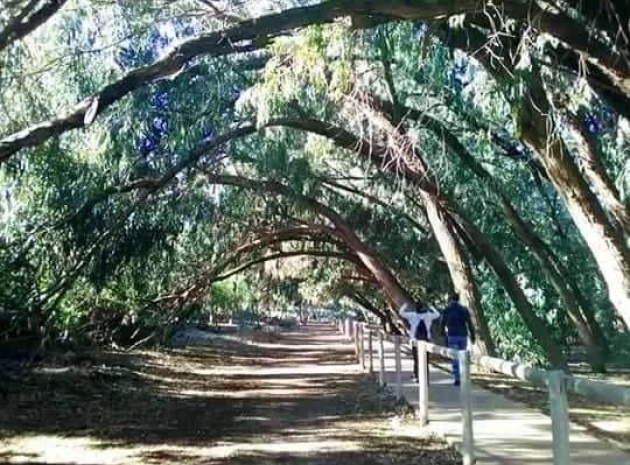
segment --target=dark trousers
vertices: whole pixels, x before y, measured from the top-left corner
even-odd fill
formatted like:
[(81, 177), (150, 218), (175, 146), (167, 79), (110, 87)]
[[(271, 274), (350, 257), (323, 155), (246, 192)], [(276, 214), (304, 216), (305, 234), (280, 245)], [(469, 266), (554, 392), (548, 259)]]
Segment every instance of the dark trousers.
[[(414, 341), (411, 346), (411, 352), (413, 360), (413, 370), (414, 376), (417, 380), (419, 378), (418, 374), (419, 370), (418, 359), (418, 354), (417, 343), (418, 342)], [(429, 373), (428, 366), (428, 362), (427, 365), (426, 371), (427, 381), (428, 379)], [(428, 353), (427, 355), (427, 363), (428, 361)]]

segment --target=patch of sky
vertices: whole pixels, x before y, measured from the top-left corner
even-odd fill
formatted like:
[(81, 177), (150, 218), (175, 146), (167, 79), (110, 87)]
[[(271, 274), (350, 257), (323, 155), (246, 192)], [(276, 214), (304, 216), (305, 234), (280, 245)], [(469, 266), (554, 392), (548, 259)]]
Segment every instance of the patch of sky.
[(455, 64), (451, 70), (449, 78), (450, 85), (457, 89), (461, 90), (467, 87), (471, 82), (473, 78), (472, 74), (473, 72), (471, 67), (467, 62), (461, 61)]
[(601, 126), (596, 116), (592, 113), (589, 113), (584, 116), (583, 122), (584, 126), (589, 133), (594, 135), (598, 134), (601, 130)]
[(230, 97), (235, 101), (239, 99), (242, 93), (242, 87), (241, 89), (238, 85), (234, 84), (231, 88), (230, 91)]
[(121, 68), (130, 68), (149, 64), (164, 56), (169, 50), (171, 45), (177, 38), (177, 34), (176, 29), (173, 23), (168, 23), (158, 24), (151, 27), (144, 41), (136, 39), (128, 41), (125, 45), (121, 46), (116, 57), (116, 61)]
[[(174, 43), (188, 38), (197, 34), (199, 30), (196, 24), (189, 19), (176, 18), (170, 21), (154, 25), (145, 36), (146, 40), (142, 43), (137, 41), (128, 44), (120, 48), (116, 60), (121, 67), (128, 68), (145, 65), (158, 60), (169, 52)], [(158, 89), (149, 98), (149, 105), (152, 111), (149, 117), (148, 129), (140, 138), (138, 142), (138, 150), (144, 158), (154, 155), (159, 150), (162, 139), (168, 135), (171, 129), (169, 119), (165, 113), (169, 106), (171, 99), (169, 92), (163, 89)], [(212, 127), (207, 127), (202, 133), (202, 142), (209, 142), (217, 135)], [(235, 100), (239, 98), (241, 90), (234, 85), (230, 90), (230, 99)], [(216, 153), (221, 149), (217, 148)]]
[(64, 19), (64, 27), (59, 29), (63, 43), (67, 46), (71, 48), (75, 47), (83, 51), (88, 51), (93, 49), (102, 47), (103, 35), (103, 29), (106, 27), (107, 15), (103, 18), (98, 15), (92, 14), (86, 11), (79, 10), (82, 14), (82, 20), (78, 21), (74, 16), (66, 16)]
[(151, 95), (149, 102), (151, 107), (158, 110), (163, 110), (168, 107), (169, 101), (169, 95), (167, 91), (161, 90)]
[(202, 133), (202, 145), (210, 145), (210, 147), (204, 149), (205, 153), (204, 158), (210, 159), (219, 159), (225, 156), (226, 152), (225, 144), (212, 144), (216, 139), (217, 135), (215, 131), (211, 128), (205, 128)]
[(216, 132), (214, 128), (209, 126), (206, 126), (202, 131), (202, 142), (207, 143), (207, 142), (211, 142), (216, 136)]
[(168, 119), (164, 116), (155, 116), (152, 123), (151, 128), (153, 135), (160, 138), (168, 134), (169, 126)]
[(428, 27), (425, 22), (418, 22), (414, 24), (413, 29), (414, 36), (418, 39), (422, 39), (426, 34)]
[(597, 106), (593, 105), (592, 107), (592, 111), (588, 112), (583, 116), (582, 121), (583, 126), (590, 134), (595, 135), (612, 132), (613, 133), (617, 131), (619, 122), (615, 113), (611, 108), (603, 104)]
[(82, 33), (83, 24), (81, 21), (67, 20), (65, 26), (63, 29), (65, 32), (65, 45), (70, 46), (76, 44)]
[(139, 149), (142, 156), (147, 157), (155, 152), (158, 147), (159, 143), (157, 139), (153, 136), (145, 136), (147, 135), (141, 137), (139, 145)]

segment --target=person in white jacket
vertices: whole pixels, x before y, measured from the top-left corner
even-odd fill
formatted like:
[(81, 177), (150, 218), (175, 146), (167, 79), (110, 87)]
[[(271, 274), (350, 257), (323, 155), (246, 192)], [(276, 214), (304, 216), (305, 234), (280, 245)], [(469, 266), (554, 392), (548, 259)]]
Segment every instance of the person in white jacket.
[(431, 337), (431, 327), (434, 321), (440, 317), (440, 314), (436, 308), (431, 305), (427, 308), (419, 301), (414, 304), (406, 303), (399, 309), (399, 314), (406, 324), (411, 340), (411, 349), (413, 360), (413, 369), (414, 381), (418, 381), (418, 367), (417, 340), (428, 341)]

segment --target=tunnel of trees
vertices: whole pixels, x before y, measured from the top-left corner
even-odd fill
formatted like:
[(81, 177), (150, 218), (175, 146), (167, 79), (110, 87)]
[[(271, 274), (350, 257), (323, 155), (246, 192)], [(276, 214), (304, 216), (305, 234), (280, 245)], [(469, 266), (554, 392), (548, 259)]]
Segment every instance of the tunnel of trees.
[(629, 346), (630, 297), (630, 8), (625, 0), (505, 0), (276, 1), (152, 0), (5, 0), (0, 15), (0, 332), (1, 344), (132, 344), (148, 334), (164, 339), (180, 322), (238, 308), (282, 308), (299, 302), (332, 303), (396, 325), (396, 309), (409, 300), (441, 302), (453, 288), (471, 310), (483, 352), (565, 367), (570, 347), (582, 347), (589, 366), (601, 371), (617, 352), (609, 349)]

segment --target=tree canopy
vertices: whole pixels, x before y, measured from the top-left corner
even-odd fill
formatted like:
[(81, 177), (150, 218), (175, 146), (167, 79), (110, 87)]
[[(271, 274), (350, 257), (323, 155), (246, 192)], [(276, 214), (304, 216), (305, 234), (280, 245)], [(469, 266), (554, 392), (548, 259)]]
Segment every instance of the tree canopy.
[(589, 365), (601, 371), (610, 357), (611, 344), (627, 344), (630, 317), (630, 9), (625, 1), (440, 1), (430, 0), (282, 2), (164, 0), (14, 0), (0, 11), (0, 214), (0, 334), (6, 342), (26, 339), (45, 344), (56, 341), (133, 343), (147, 336), (165, 336), (181, 321), (266, 314), (307, 305), (325, 306), (372, 317), (396, 330), (398, 307), (413, 300), (441, 304), (454, 289), (471, 311), (482, 351), (565, 367), (570, 346), (584, 347)]

